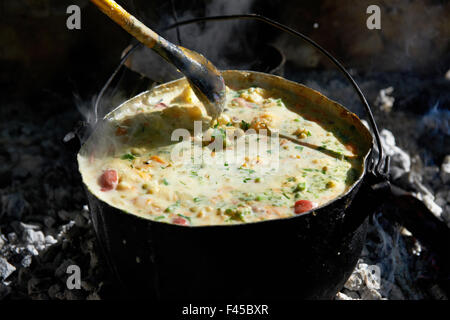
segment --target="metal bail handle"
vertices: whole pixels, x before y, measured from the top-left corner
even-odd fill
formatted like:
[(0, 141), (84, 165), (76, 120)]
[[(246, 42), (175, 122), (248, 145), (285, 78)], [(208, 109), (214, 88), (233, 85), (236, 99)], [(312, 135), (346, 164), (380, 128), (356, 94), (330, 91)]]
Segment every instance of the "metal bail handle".
[[(305, 35), (282, 24), (273, 20), (257, 14), (241, 14), (237, 15), (227, 15), (203, 17), (191, 19), (175, 23), (164, 29), (169, 30), (184, 25), (206, 21), (214, 21), (240, 19), (258, 20), (263, 22), (299, 38), (307, 42), (317, 49), (329, 59), (344, 75), (354, 88), (360, 99), (364, 107), (369, 119), (369, 123), (373, 132), (379, 153), (377, 162), (372, 159), (368, 170), (378, 181), (387, 180), (389, 172), (389, 164), (390, 160), (389, 155), (385, 157), (378, 128), (367, 100), (356, 82), (350, 74), (340, 62), (336, 58), (314, 41)], [(142, 44), (138, 43), (133, 46), (123, 57), (113, 73), (104, 85), (96, 99), (94, 108), (95, 116), (96, 123), (98, 119), (98, 106), (107, 88), (115, 77), (129, 56), (135, 49)]]
[(257, 14), (240, 14), (238, 15), (231, 15), (213, 16), (196, 18), (178, 22), (167, 27), (166, 30), (172, 29), (176, 27), (193, 23), (205, 21), (214, 21), (238, 19), (243, 19), (258, 20), (263, 22), (290, 34), (300, 38), (310, 44), (317, 49), (329, 59), (345, 76), (349, 81), (357, 93), (364, 106), (369, 119), (370, 126), (374, 134), (379, 153), (378, 156), (378, 160), (375, 164), (372, 158), (369, 169), (374, 175), (384, 180), (387, 179), (389, 168), (389, 157), (385, 157), (378, 129), (370, 107), (364, 95), (354, 79), (341, 63), (327, 51), (314, 41), (305, 35), (280, 23), (273, 20)]

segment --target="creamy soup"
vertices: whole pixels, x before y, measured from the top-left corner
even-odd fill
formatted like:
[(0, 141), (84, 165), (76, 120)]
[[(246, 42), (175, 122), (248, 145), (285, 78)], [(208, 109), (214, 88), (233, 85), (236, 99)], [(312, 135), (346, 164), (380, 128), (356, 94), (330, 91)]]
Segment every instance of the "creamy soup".
[[(345, 193), (361, 175), (364, 149), (358, 146), (360, 138), (356, 129), (350, 122), (333, 117), (322, 110), (312, 109), (299, 105), (296, 98), (277, 88), (227, 86), (225, 112), (213, 123), (185, 81), (173, 86), (162, 86), (134, 98), (110, 114), (89, 139), (78, 156), (79, 166), (83, 181), (96, 197), (121, 210), (152, 220), (182, 225), (216, 225), (245, 223), (290, 217), (310, 211), (329, 202)], [(175, 129), (182, 129), (180, 134), (172, 135)], [(284, 136), (295, 138), (299, 144)]]

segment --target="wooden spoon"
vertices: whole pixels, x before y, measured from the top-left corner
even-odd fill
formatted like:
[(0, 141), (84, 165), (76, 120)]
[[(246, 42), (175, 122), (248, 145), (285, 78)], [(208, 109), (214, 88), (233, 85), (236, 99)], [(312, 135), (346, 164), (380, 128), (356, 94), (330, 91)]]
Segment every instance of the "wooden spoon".
[(167, 61), (175, 66), (179, 71), (185, 75), (195, 94), (203, 104), (207, 112), (214, 120), (220, 115), (224, 108), (225, 100), (225, 83), (220, 73), (216, 67), (201, 54), (174, 44), (164, 39), (125, 10), (113, 0), (91, 0), (99, 9), (129, 33), (145, 45), (152, 49)]

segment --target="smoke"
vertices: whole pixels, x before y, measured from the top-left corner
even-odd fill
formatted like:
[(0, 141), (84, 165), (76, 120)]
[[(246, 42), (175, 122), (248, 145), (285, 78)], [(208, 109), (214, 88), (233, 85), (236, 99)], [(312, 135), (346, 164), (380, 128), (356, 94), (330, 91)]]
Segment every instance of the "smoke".
[(448, 137), (445, 139), (448, 139), (450, 135), (450, 110), (444, 108), (440, 108), (439, 102), (437, 102), (431, 109), (422, 119), (422, 124), (425, 132), (431, 133), (437, 135), (444, 136)]
[[(180, 39), (184, 47), (201, 53), (220, 69), (244, 69), (251, 64), (255, 57), (251, 57), (252, 35), (245, 27), (248, 22), (230, 20), (226, 21), (199, 23), (191, 24), (179, 27), (179, 38), (176, 29), (169, 30), (161, 34), (163, 37), (172, 42), (178, 44), (178, 39)], [(165, 82), (179, 78), (182, 76), (174, 67), (169, 64), (150, 49), (141, 46), (131, 57), (129, 65), (131, 69), (144, 75), (158, 82)], [(215, 0), (207, 3), (204, 16), (239, 14), (249, 12), (252, 5), (253, 1), (237, 1)], [(198, 17), (193, 10), (188, 10), (180, 13), (174, 2), (175, 9), (178, 13), (176, 18), (180, 21)], [(164, 15), (156, 28), (162, 30), (169, 25), (175, 22), (171, 14)]]
[(387, 297), (396, 296), (400, 287), (405, 299), (423, 299), (422, 295), (414, 286), (415, 275), (411, 269), (411, 257), (407, 249), (402, 233), (405, 229), (396, 224), (393, 224), (383, 218), (382, 214), (378, 213), (373, 216), (373, 222), (369, 227), (369, 235), (373, 237), (372, 241), (368, 241), (366, 245), (370, 257), (375, 257), (374, 261), (378, 261), (377, 265), (380, 267), (381, 279), (381, 293), (383, 297)]

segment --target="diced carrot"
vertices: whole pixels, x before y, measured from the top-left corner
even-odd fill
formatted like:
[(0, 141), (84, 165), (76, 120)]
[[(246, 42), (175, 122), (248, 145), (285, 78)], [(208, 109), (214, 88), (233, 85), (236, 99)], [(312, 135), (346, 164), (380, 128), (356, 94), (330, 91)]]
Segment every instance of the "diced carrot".
[(162, 164), (165, 164), (166, 162), (158, 156), (156, 155), (153, 156), (152, 155), (150, 159), (158, 162)]

